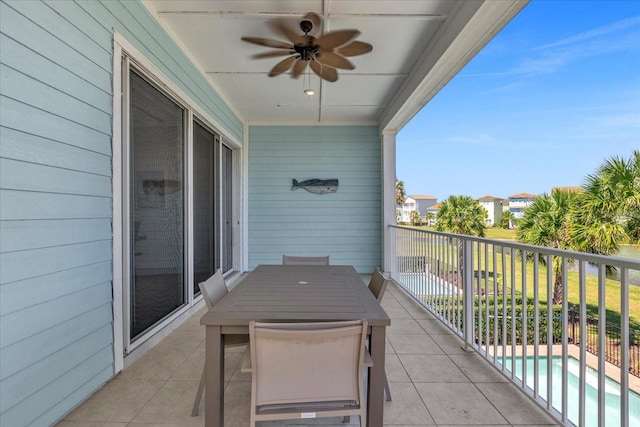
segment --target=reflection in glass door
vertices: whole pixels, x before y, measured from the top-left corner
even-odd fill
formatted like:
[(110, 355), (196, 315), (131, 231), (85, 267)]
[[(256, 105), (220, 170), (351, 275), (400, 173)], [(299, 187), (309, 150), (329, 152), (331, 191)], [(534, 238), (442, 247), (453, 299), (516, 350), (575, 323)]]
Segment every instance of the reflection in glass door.
[(130, 70), (129, 173), (130, 238), (129, 329), (131, 341), (185, 304), (184, 281), (184, 162), (184, 109), (178, 105), (134, 72)]

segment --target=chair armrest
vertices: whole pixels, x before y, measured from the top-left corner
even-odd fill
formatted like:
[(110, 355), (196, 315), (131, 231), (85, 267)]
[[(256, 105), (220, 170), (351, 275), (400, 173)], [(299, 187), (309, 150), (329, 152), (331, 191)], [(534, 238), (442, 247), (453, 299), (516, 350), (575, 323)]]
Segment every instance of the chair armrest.
[(373, 367), (373, 361), (368, 349), (365, 349), (364, 360), (364, 364), (363, 362), (364, 367), (370, 368)]

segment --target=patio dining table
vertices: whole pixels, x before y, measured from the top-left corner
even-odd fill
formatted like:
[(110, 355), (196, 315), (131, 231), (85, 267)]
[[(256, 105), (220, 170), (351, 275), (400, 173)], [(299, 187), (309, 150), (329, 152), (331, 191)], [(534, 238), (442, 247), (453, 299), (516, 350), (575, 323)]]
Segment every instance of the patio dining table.
[(252, 271), (230, 292), (202, 317), (200, 323), (206, 327), (206, 377), (205, 400), (205, 426), (210, 427), (224, 426), (224, 338), (226, 334), (247, 334), (249, 321), (276, 322), (311, 322), (367, 319), (370, 329), (370, 351), (374, 366), (369, 371), (367, 393), (367, 426), (383, 426), (385, 344), (386, 326), (390, 325), (390, 319), (356, 271), (353, 266), (337, 266), (260, 265)]

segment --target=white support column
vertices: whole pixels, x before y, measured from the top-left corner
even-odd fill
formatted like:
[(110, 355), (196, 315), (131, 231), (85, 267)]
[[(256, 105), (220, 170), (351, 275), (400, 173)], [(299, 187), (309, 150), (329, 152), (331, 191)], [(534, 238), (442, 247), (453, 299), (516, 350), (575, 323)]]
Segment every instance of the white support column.
[(382, 201), (383, 249), (383, 267), (384, 271), (391, 271), (394, 265), (393, 263), (395, 252), (395, 242), (388, 226), (396, 224), (396, 209), (395, 196), (396, 174), (396, 139), (397, 131), (395, 130), (383, 130), (382, 135)]

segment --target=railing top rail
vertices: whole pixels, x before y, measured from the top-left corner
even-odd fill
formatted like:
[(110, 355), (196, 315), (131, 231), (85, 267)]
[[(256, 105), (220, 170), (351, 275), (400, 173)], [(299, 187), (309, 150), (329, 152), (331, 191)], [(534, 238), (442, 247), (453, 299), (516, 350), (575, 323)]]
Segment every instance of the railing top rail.
[(538, 246), (510, 241), (508, 240), (490, 239), (481, 237), (451, 233), (420, 229), (412, 227), (393, 225), (389, 225), (390, 228), (402, 229), (429, 235), (435, 235), (453, 238), (461, 239), (490, 244), (526, 251), (553, 255), (575, 260), (580, 260), (596, 264), (602, 264), (622, 268), (627, 268), (636, 270), (640, 270), (640, 261), (622, 257), (594, 254), (548, 247)]

